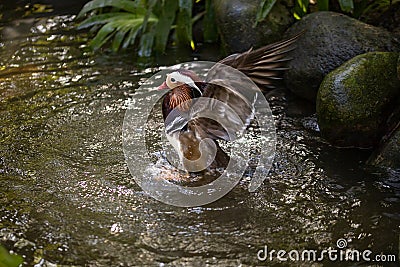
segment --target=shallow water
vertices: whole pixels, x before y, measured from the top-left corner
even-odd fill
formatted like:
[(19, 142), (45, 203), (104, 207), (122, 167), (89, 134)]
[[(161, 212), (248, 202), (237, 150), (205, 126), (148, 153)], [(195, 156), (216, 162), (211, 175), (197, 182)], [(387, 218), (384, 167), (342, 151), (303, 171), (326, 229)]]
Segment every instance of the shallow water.
[[(399, 254), (400, 191), (399, 172), (366, 168), (363, 163), (370, 152), (348, 149), (337, 149), (329, 146), (319, 136), (313, 116), (303, 118), (286, 115), (284, 111), (287, 103), (281, 94), (269, 95), (277, 126), (277, 150), (273, 166), (264, 184), (254, 193), (248, 193), (246, 181), (241, 182), (226, 196), (214, 203), (198, 208), (179, 208), (166, 205), (146, 196), (129, 173), (122, 149), (122, 124), (128, 101), (139, 85), (159, 69), (150, 64), (137, 62), (132, 53), (92, 53), (86, 48), (87, 34), (73, 31), (73, 15), (51, 15), (25, 22), (28, 30), (9, 40), (2, 40), (0, 45), (0, 242), (8, 249), (24, 256), (25, 266), (51, 266), (55, 264), (69, 266), (203, 266), (207, 265), (228, 266), (272, 265), (269, 260), (262, 262), (257, 259), (257, 252), (267, 244), (269, 250), (318, 249), (336, 248), (337, 239), (345, 238), (348, 243), (347, 247), (362, 250), (369, 249), (375, 254)], [(178, 61), (190, 61), (194, 57), (176, 53), (172, 56), (158, 59), (160, 65), (174, 64)], [(339, 263), (326, 259), (314, 264), (328, 266)], [(3, 21), (3, 26), (12, 25), (16, 20)], [(200, 53), (196, 57), (210, 59), (208, 55)], [(339, 262), (343, 265), (355, 264), (350, 262)], [(299, 262), (305, 266), (311, 263)], [(281, 264), (275, 259), (274, 264)]]

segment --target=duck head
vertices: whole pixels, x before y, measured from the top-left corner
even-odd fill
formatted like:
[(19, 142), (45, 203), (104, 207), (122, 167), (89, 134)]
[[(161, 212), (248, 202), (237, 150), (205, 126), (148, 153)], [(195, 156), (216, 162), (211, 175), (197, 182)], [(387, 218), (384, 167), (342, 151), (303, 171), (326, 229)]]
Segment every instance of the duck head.
[(201, 82), (201, 80), (197, 75), (196, 73), (190, 70), (180, 69), (168, 74), (167, 75), (166, 79), (158, 88), (159, 90), (166, 89), (173, 89), (180, 86), (185, 85), (185, 84), (199, 91), (200, 94), (202, 94), (201, 90), (200, 90), (196, 84), (196, 82)]

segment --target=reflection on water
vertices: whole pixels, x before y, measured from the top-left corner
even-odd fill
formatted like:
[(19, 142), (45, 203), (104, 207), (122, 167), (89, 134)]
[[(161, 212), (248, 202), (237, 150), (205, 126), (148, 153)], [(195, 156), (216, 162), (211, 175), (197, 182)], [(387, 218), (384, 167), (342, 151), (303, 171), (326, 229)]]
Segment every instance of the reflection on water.
[[(335, 246), (337, 238), (347, 238), (350, 247), (363, 250), (368, 248), (375, 253), (398, 254), (400, 185), (398, 172), (367, 169), (362, 164), (369, 152), (334, 149), (319, 139), (313, 117), (304, 119), (287, 117), (283, 111), (285, 103), (283, 97), (276, 95), (270, 98), (277, 123), (277, 153), (271, 172), (261, 188), (254, 193), (248, 193), (245, 180), (220, 200), (207, 206), (194, 208), (179, 208), (165, 205), (145, 195), (135, 183), (125, 164), (121, 139), (123, 119), (128, 100), (138, 86), (159, 69), (145, 68), (132, 60), (134, 54), (124, 53), (114, 55), (86, 52), (86, 34), (77, 34), (71, 30), (73, 16), (54, 16), (50, 18), (35, 19), (28, 33), (16, 39), (0, 41), (0, 243), (23, 256), (27, 265), (52, 263), (83, 266), (140, 266), (145, 265), (196, 266), (212, 265), (227, 266), (270, 264), (258, 262), (256, 252), (265, 245), (272, 249), (322, 249)], [(163, 59), (163, 64), (176, 64), (176, 58)], [(183, 62), (193, 59), (180, 57)], [(329, 261), (317, 264), (330, 265)]]

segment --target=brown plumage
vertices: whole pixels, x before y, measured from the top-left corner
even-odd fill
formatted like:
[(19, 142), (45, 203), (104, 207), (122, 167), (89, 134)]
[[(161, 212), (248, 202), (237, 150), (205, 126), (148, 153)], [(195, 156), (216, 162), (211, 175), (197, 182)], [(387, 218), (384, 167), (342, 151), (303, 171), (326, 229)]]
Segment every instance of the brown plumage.
[(257, 84), (261, 89), (265, 88), (274, 88), (274, 81), (283, 79), (281, 76), (287, 68), (287, 62), (292, 59), (287, 54), (295, 48), (294, 44), (298, 38), (304, 33), (301, 32), (291, 38), (268, 45), (254, 50), (252, 48), (245, 52), (231, 55), (218, 62), (227, 65), (239, 70), (245, 74)]
[[(243, 131), (250, 123), (254, 116), (253, 103), (254, 99), (246, 97), (244, 92), (252, 92), (248, 95), (255, 97), (258, 91), (252, 83), (244, 81), (243, 77), (231, 73), (229, 66), (240, 71), (250, 78), (254, 83), (263, 88), (274, 88), (274, 81), (281, 79), (282, 72), (287, 69), (286, 63), (290, 60), (288, 53), (294, 49), (293, 45), (302, 32), (293, 37), (255, 50), (251, 49), (243, 53), (229, 56), (222, 60), (208, 71), (206, 79), (203, 83), (193, 71), (181, 69), (168, 74), (166, 80), (158, 89), (170, 89), (163, 99), (163, 115), (165, 123), (167, 137), (178, 153), (186, 169), (191, 170), (202, 170), (207, 168), (226, 167), (229, 161), (229, 157), (220, 147), (217, 140), (232, 141), (233, 133)], [(200, 142), (205, 139), (209, 140), (203, 143), (203, 150), (208, 151), (216, 148), (215, 157), (210, 165), (208, 157), (201, 154)], [(193, 107), (199, 97), (211, 99), (210, 104), (206, 102), (196, 106), (193, 112)], [(216, 120), (199, 116), (202, 112), (210, 112), (215, 115)], [(225, 103), (229, 108), (218, 109), (212, 99)], [(229, 129), (223, 127), (215, 120), (225, 122)]]

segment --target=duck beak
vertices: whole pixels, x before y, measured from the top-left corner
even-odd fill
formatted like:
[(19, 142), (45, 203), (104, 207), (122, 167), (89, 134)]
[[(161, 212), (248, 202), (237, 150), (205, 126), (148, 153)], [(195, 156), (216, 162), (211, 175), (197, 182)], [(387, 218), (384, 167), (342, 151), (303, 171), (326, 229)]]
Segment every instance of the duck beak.
[(170, 89), (169, 88), (166, 83), (165, 80), (158, 88), (158, 90), (166, 89)]

